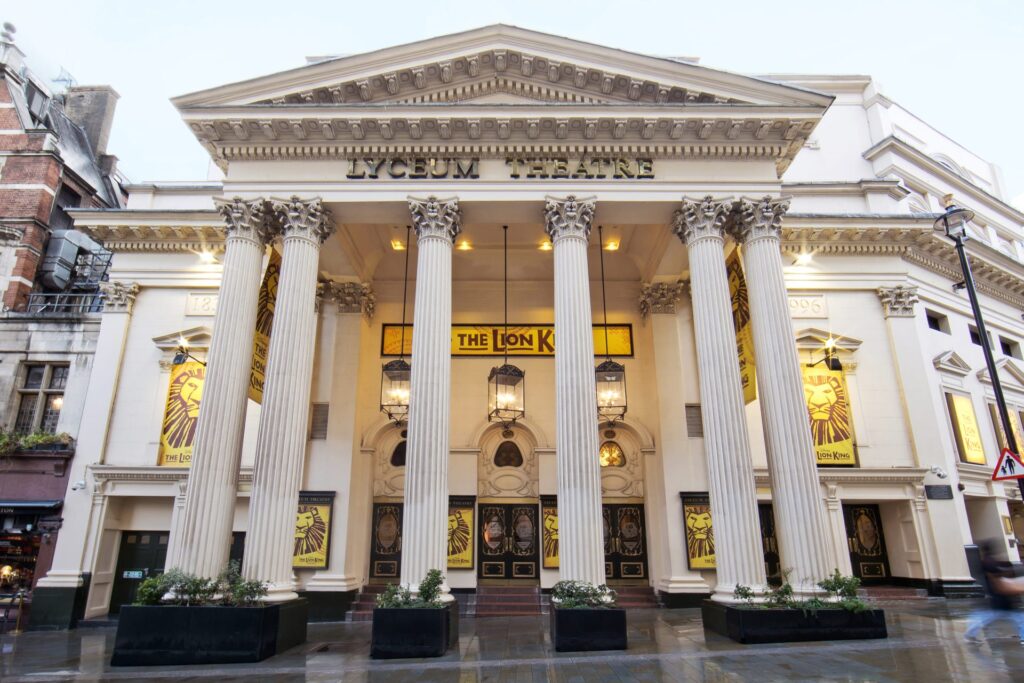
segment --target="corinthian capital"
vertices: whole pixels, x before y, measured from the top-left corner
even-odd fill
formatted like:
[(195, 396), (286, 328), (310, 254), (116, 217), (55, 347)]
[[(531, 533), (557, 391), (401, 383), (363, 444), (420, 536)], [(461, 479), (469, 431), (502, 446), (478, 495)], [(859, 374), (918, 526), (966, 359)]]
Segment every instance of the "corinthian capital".
[(702, 199), (694, 200), (684, 197), (681, 204), (681, 208), (674, 213), (673, 231), (687, 246), (701, 239), (711, 237), (723, 238), (724, 225), (732, 209), (732, 199), (716, 199), (709, 194)]
[(649, 314), (675, 313), (675, 305), (686, 292), (686, 284), (680, 281), (673, 283), (666, 282), (648, 283), (643, 283), (639, 300), (639, 308), (642, 318), (646, 318)]
[(102, 282), (99, 286), (103, 296), (104, 312), (110, 312), (131, 313), (140, 287), (137, 283), (127, 283), (118, 281)]
[(337, 311), (341, 313), (361, 313), (368, 319), (372, 319), (375, 311), (375, 295), (369, 283), (347, 282), (338, 282), (331, 281), (318, 283), (318, 300), (331, 301), (337, 304)]
[(918, 303), (917, 287), (900, 285), (893, 287), (881, 287), (876, 290), (883, 308), (885, 318), (896, 317), (913, 317), (915, 304)]
[(323, 206), (322, 201), (319, 197), (304, 200), (294, 195), (288, 199), (271, 198), (271, 206), (285, 238), (293, 237), (304, 238), (321, 245), (334, 231), (335, 227), (331, 220), (329, 211)]
[(733, 236), (739, 241), (745, 243), (759, 238), (770, 237), (778, 238), (783, 216), (789, 208), (790, 198), (775, 198), (766, 196), (758, 200), (750, 200), (742, 197), (736, 204), (737, 217), (733, 229)]
[(450, 245), (454, 243), (455, 238), (461, 231), (461, 213), (457, 198), (439, 199), (434, 196), (422, 199), (409, 196), (408, 200), (414, 226), (418, 240), (433, 237), (445, 239)]
[(264, 199), (244, 200), (238, 196), (231, 199), (219, 198), (214, 199), (216, 207), (225, 221), (227, 237), (239, 237), (255, 240), (262, 244), (268, 241), (271, 236), (268, 213)]
[(546, 197), (545, 214), (545, 228), (553, 243), (562, 237), (575, 236), (587, 239), (591, 229), (591, 225), (596, 204), (596, 197), (578, 198), (571, 195), (564, 198), (559, 198), (550, 196)]

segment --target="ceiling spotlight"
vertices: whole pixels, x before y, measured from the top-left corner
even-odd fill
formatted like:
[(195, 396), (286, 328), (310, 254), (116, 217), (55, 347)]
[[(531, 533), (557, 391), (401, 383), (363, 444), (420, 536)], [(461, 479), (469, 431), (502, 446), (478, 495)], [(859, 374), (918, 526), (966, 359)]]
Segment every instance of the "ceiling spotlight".
[(538, 246), (539, 250), (547, 252), (548, 251), (552, 251), (553, 246), (550, 240), (545, 240)]
[(617, 251), (620, 245), (619, 241), (615, 240), (609, 240), (605, 245), (604, 249), (607, 251)]
[(391, 248), (395, 251), (402, 251), (406, 249), (405, 243), (401, 240), (397, 238), (390, 239), (390, 244)]
[(457, 250), (462, 251), (469, 251), (473, 249), (473, 248), (469, 241), (464, 239), (460, 241), (457, 247)]
[(802, 252), (796, 256), (795, 261), (795, 265), (802, 266), (806, 266), (810, 264), (813, 260), (813, 252)]

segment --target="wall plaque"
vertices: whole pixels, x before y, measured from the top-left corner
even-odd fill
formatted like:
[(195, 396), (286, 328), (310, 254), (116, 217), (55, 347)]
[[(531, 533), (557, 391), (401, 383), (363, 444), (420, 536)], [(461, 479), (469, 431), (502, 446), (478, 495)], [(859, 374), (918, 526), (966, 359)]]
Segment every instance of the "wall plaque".
[(827, 318), (828, 314), (827, 303), (824, 295), (788, 295), (788, 301), (791, 318)]
[(953, 491), (951, 485), (924, 485), (926, 499), (935, 500), (953, 500)]

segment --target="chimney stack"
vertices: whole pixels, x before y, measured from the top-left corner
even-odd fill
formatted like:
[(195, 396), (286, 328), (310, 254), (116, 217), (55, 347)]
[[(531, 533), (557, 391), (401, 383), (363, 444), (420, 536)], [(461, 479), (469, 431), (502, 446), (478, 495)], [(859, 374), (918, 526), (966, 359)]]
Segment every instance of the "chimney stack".
[(68, 88), (63, 107), (68, 118), (84, 130), (97, 160), (105, 154), (112, 126), (114, 113), (119, 96), (110, 86), (75, 86)]

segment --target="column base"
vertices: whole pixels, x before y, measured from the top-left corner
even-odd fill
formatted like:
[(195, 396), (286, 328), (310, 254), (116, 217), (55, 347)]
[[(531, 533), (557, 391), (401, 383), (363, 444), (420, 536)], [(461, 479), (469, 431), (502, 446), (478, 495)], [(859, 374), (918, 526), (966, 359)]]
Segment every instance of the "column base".
[[(40, 580), (33, 592), (32, 602), (27, 629), (31, 631), (75, 629), (79, 621), (84, 617), (87, 598), (92, 576), (88, 573), (78, 574), (64, 571), (57, 576), (52, 572), (48, 576)], [(43, 585), (53, 575), (52, 585)]]
[(340, 592), (357, 591), (361, 588), (362, 582), (358, 578), (341, 574), (334, 574), (318, 573), (307, 581), (304, 587), (304, 592)]
[(298, 595), (292, 582), (285, 584), (270, 584), (267, 595), (261, 601), (265, 603), (276, 603), (285, 602), (298, 599)]
[(309, 608), (309, 623), (326, 622), (340, 622), (345, 621), (345, 615), (352, 607), (359, 594), (359, 589), (348, 591), (311, 590), (299, 591), (299, 597), (307, 601)]

